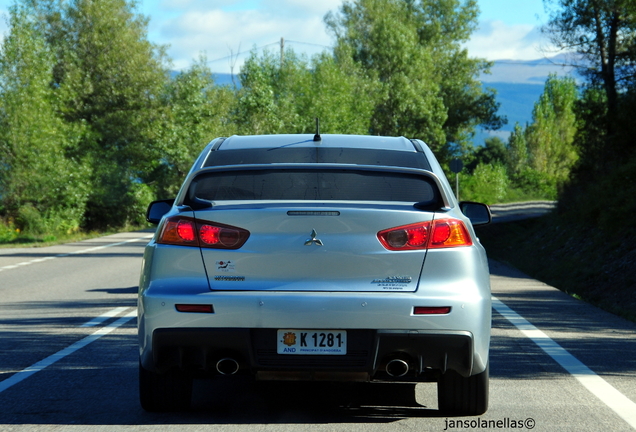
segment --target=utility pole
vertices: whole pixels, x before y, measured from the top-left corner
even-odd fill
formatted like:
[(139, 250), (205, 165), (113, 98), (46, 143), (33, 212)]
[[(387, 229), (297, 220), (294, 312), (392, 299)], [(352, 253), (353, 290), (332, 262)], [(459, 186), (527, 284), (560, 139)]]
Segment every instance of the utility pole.
[(284, 37), (281, 37), (280, 44), (280, 66), (281, 70), (283, 68), (284, 60)]

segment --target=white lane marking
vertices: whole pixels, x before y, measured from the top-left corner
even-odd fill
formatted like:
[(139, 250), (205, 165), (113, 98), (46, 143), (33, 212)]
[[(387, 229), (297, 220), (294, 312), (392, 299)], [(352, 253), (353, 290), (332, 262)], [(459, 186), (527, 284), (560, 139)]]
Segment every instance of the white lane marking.
[(118, 307), (99, 316), (94, 318), (79, 327), (92, 327), (98, 325), (111, 318), (118, 315), (129, 307)]
[(35, 259), (11, 265), (0, 267), (0, 271), (12, 269), (37, 263), (53, 259), (91, 252), (107, 248), (144, 240), (152, 238), (154, 234), (150, 234), (142, 237), (131, 239), (124, 241), (90, 248), (77, 251), (40, 258)]
[(86, 337), (64, 349), (16, 373), (4, 381), (0, 382), (0, 393), (18, 383), (69, 355), (95, 341), (126, 323), (138, 315), (136, 309), (112, 323), (96, 331), (92, 334)]
[(494, 309), (509, 321), (575, 378), (594, 395), (614, 411), (636, 430), (636, 404), (595, 373), (544, 333), (495, 297), (492, 297)]

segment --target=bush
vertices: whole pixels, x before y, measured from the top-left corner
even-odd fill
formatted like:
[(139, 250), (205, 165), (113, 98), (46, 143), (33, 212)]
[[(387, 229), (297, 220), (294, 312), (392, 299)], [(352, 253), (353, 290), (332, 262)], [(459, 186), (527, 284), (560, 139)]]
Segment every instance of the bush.
[(18, 229), (23, 232), (27, 232), (33, 235), (39, 235), (45, 233), (47, 230), (47, 225), (46, 221), (42, 216), (38, 209), (29, 203), (20, 207), (17, 212), (15, 222)]
[(17, 229), (11, 221), (4, 221), (0, 219), (0, 243), (8, 243), (14, 240), (19, 234), (21, 230)]
[(474, 170), (472, 176), (460, 174), (460, 196), (462, 200), (476, 201), (491, 204), (502, 202), (506, 197), (509, 184), (509, 180), (506, 173), (506, 169), (501, 164), (479, 164)]
[(543, 199), (554, 200), (557, 198), (557, 188), (556, 181), (545, 174), (529, 168), (525, 168), (517, 175), (513, 177), (513, 182), (516, 187), (525, 193), (530, 195), (534, 195)]
[(628, 234), (636, 232), (636, 220), (634, 216), (636, 209), (636, 156), (630, 160), (601, 176), (580, 177), (565, 188), (559, 197), (559, 211), (570, 219), (585, 225), (593, 226), (604, 231), (607, 238), (618, 239), (630, 238)]

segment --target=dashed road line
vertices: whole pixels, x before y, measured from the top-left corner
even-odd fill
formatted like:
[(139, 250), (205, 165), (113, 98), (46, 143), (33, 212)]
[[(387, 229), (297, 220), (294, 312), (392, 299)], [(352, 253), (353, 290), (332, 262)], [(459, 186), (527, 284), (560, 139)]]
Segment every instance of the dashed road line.
[(94, 318), (79, 327), (91, 327), (96, 326), (104, 322), (110, 318), (114, 317), (118, 315), (129, 307), (118, 307), (111, 310), (99, 316)]
[(74, 255), (82, 254), (117, 246), (133, 242), (141, 241), (149, 239), (154, 236), (151, 234), (142, 237), (131, 239), (124, 241), (85, 249), (77, 251), (39, 258), (11, 265), (0, 267), (0, 271), (8, 270), (17, 268), (54, 259), (66, 257)]

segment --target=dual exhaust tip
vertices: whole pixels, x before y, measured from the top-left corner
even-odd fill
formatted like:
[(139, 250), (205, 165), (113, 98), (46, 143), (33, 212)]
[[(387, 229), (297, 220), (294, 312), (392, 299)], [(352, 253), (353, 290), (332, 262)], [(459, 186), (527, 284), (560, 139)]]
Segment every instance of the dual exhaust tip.
[(406, 375), (409, 371), (409, 366), (408, 362), (402, 359), (398, 358), (394, 358), (388, 362), (385, 369), (388, 375), (392, 377), (402, 377)]
[(239, 363), (235, 359), (231, 358), (221, 358), (216, 364), (216, 370), (222, 375), (233, 375), (238, 372), (239, 368)]
[[(386, 371), (389, 376), (394, 377), (403, 377), (408, 373), (410, 368), (408, 362), (402, 359), (396, 358), (389, 361), (386, 366)], [(233, 375), (238, 372), (240, 367), (238, 362), (235, 359), (227, 357), (219, 360), (216, 364), (216, 370), (222, 375)]]

